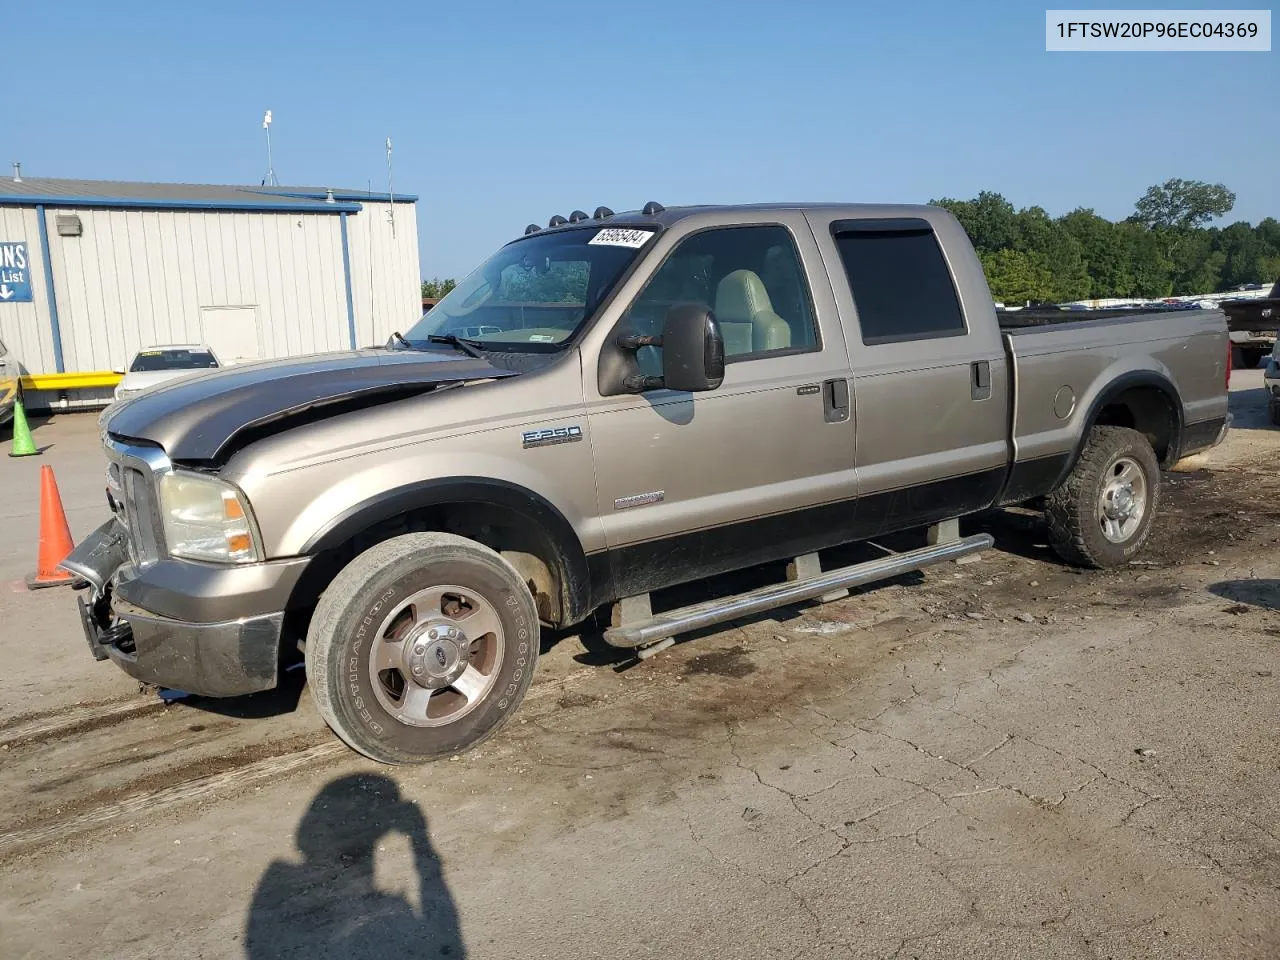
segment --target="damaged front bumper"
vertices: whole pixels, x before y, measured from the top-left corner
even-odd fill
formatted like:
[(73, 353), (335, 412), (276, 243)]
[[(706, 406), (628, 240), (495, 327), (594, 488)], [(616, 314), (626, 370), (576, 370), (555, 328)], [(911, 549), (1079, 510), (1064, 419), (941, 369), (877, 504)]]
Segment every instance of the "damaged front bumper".
[(301, 558), (231, 567), (165, 558), (138, 568), (129, 560), (125, 529), (114, 518), (88, 536), (61, 565), (89, 583), (88, 595), (77, 598), (86, 639), (95, 659), (110, 659), (128, 674), (141, 681), (210, 697), (230, 697), (271, 689), (278, 681), (281, 631), (288, 601), (310, 558)]

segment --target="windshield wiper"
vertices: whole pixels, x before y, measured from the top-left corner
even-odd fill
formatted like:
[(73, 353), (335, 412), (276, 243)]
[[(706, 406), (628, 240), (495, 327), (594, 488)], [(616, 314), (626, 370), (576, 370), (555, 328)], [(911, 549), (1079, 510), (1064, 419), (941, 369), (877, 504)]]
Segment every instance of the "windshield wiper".
[(432, 334), (427, 336), (427, 341), (433, 343), (442, 343), (450, 345), (473, 358), (483, 359), (483, 349), (471, 341), (462, 339), (453, 334)]
[(407, 348), (413, 349), (413, 344), (398, 331), (392, 331), (391, 338)]

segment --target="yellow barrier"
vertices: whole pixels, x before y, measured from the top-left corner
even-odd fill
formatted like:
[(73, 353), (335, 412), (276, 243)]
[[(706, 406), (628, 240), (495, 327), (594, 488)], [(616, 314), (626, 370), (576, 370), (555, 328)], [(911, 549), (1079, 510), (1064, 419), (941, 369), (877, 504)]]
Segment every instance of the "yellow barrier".
[(94, 388), (113, 388), (122, 380), (122, 375), (108, 371), (93, 372), (38, 374), (25, 375), (20, 378), (24, 390), (55, 390)]

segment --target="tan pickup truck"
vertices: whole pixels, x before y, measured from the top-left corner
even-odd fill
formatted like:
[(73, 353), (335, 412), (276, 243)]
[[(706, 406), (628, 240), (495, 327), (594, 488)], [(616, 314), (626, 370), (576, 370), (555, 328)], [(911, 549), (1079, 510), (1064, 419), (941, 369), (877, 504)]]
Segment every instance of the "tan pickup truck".
[[(312, 694), (331, 727), (355, 749), (384, 762), (416, 762), (453, 754), (488, 737), (515, 711), (533, 676), (541, 623), (564, 628), (611, 608), (607, 642), (646, 654), (689, 630), (928, 566), (991, 546), (990, 535), (960, 536), (956, 518), (999, 505), (1043, 499), (1051, 540), (1066, 562), (1104, 566), (1123, 563), (1143, 546), (1158, 505), (1162, 468), (1221, 439), (1227, 425), (1228, 336), (1220, 311), (1193, 311), (1001, 329), (977, 256), (955, 218), (927, 206), (787, 205), (672, 208), (652, 203), (635, 213), (573, 212), (506, 244), (411, 328), (383, 347), (240, 366), (153, 390), (120, 404), (104, 422), (112, 518), (65, 563), (89, 584), (80, 601), (89, 648), (141, 680), (214, 697), (272, 688), (282, 661), (303, 649)], [(787, 578), (745, 594), (654, 613), (651, 592), (725, 571), (787, 559)], [(920, 528), (919, 546), (866, 563), (823, 571), (817, 553), (834, 545)]]

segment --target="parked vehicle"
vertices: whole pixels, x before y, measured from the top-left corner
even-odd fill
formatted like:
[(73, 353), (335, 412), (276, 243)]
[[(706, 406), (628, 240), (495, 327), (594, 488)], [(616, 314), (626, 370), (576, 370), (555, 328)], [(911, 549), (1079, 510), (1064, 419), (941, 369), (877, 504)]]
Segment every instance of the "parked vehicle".
[(13, 418), (15, 402), (19, 396), (20, 382), (17, 361), (10, 357), (6, 346), (0, 340), (0, 424), (6, 423)]
[(144, 348), (135, 355), (127, 370), (116, 370), (125, 375), (114, 391), (114, 399), (118, 401), (127, 399), (153, 387), (196, 375), (221, 366), (211, 348), (206, 345), (161, 345)]
[(1270, 422), (1274, 425), (1280, 426), (1280, 342), (1273, 349), (1272, 353), (1268, 358), (1264, 374), (1264, 386), (1268, 399), (1268, 414)]
[[(1264, 357), (1271, 353), (1277, 342), (1277, 329), (1280, 325), (1280, 280), (1278, 280), (1265, 298), (1243, 299), (1229, 299), (1221, 302), (1221, 308), (1227, 316), (1231, 339), (1236, 346), (1235, 362), (1242, 368), (1255, 368)], [(1242, 290), (1261, 289), (1261, 284), (1245, 285)]]
[[(1220, 440), (1227, 428), (1227, 331), (1220, 311), (1179, 311), (1101, 319), (1069, 313), (1002, 330), (978, 260), (957, 220), (939, 207), (866, 205), (694, 207), (667, 210), (654, 203), (637, 213), (560, 216), (504, 246), (390, 347), (297, 358), (228, 370), (134, 398), (105, 421), (113, 517), (64, 564), (92, 584), (80, 603), (90, 649), (141, 680), (214, 697), (273, 688), (280, 660), (302, 640), (310, 691), (327, 722), (354, 749), (383, 762), (420, 762), (475, 746), (509, 718), (528, 689), (539, 648), (539, 623), (566, 628), (609, 606), (607, 642), (645, 654), (689, 630), (924, 567), (991, 546), (990, 535), (960, 536), (956, 517), (1043, 497), (1051, 542), (1067, 562), (1104, 567), (1126, 563), (1144, 545), (1160, 498), (1161, 469)], [(789, 580), (733, 597), (653, 614), (650, 592), (731, 570), (790, 559)], [(844, 543), (927, 526), (927, 544), (866, 563), (823, 572), (817, 551)]]

